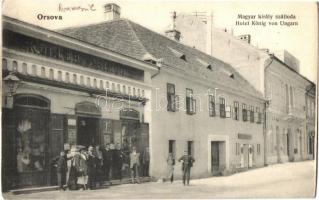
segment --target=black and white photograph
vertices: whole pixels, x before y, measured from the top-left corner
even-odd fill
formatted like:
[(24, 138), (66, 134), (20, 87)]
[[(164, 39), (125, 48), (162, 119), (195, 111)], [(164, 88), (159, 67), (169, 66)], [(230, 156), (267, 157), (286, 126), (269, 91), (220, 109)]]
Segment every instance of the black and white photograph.
[(319, 5), (316, 1), (209, 1), (169, 0), (63, 0), (2, 0), (2, 36), (1, 163), (1, 190), (3, 199), (187, 199), (317, 198), (317, 97)]

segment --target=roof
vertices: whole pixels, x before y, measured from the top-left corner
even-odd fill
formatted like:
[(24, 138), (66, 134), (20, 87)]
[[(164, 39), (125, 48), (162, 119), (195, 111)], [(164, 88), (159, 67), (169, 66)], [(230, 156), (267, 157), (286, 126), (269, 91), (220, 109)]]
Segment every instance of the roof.
[[(214, 80), (226, 85), (236, 90), (244, 92), (254, 96), (262, 98), (262, 94), (259, 92), (247, 81), (230, 65), (198, 50), (180, 43), (167, 37), (146, 28), (129, 20), (120, 18), (122, 19), (113, 20), (101, 23), (78, 27), (74, 27), (58, 30), (57, 31), (68, 36), (105, 48), (110, 49), (119, 53), (141, 60), (145, 59), (146, 55), (155, 59), (161, 59), (164, 64), (171, 66), (195, 75), (200, 78)], [(210, 65), (212, 70), (206, 68), (208, 64)], [(203, 65), (204, 61), (207, 65)]]

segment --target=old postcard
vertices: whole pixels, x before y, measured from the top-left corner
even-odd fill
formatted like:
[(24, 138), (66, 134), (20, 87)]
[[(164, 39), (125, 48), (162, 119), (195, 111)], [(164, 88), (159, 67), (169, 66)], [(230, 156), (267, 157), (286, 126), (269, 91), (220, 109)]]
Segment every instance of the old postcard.
[(312, 198), (316, 197), (317, 143), (317, 116), (316, 91), (318, 59), (318, 2), (252, 2), (192, 1), (64, 0), (28, 0), (3, 0), (2, 5), (2, 69), (1, 184), (3, 199), (189, 199), (254, 198)]

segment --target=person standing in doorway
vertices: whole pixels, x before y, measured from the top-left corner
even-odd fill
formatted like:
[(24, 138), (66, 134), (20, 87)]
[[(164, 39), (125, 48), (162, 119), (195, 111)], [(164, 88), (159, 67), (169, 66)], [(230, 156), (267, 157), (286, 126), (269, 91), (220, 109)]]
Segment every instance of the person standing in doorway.
[(143, 153), (142, 164), (143, 162), (143, 174), (141, 175), (145, 176), (149, 176), (149, 168), (150, 158), (149, 149), (150, 148), (146, 147), (144, 152)]
[(95, 180), (99, 185), (100, 186), (102, 185), (103, 179), (103, 174), (104, 174), (102, 170), (103, 160), (103, 155), (101, 149), (99, 145), (96, 145), (94, 153), (95, 151), (96, 163), (96, 180)]
[(167, 160), (168, 174), (167, 178), (169, 179), (172, 184), (174, 180), (174, 171), (175, 159), (172, 153), (169, 153), (168, 156)]
[(61, 150), (60, 155), (57, 161), (57, 173), (58, 185), (60, 188), (60, 190), (65, 190), (63, 186), (65, 182), (66, 178), (67, 166), (67, 160), (65, 154), (65, 153), (66, 152), (62, 151)]
[(108, 144), (106, 144), (105, 150), (104, 148), (102, 152), (103, 156), (103, 169), (104, 175), (106, 180), (109, 181), (110, 179), (110, 171), (112, 164), (112, 154), (110, 150), (110, 145)]
[(138, 152), (137, 154), (136, 147), (134, 147), (133, 146), (132, 151), (130, 154), (130, 165), (131, 175), (131, 179), (133, 184), (135, 183), (135, 179), (136, 177), (136, 182), (139, 183), (140, 183), (139, 176), (139, 170), (140, 162), (139, 164), (140, 155)]
[(195, 159), (190, 155), (188, 155), (188, 151), (186, 150), (185, 149), (184, 154), (181, 158), (178, 159), (179, 162), (182, 162), (183, 179), (183, 181), (184, 186), (186, 181), (187, 185), (189, 185), (190, 178), (190, 174), (191, 166), (192, 168), (194, 161), (195, 163)]
[(93, 189), (95, 188), (95, 184), (96, 168), (96, 158), (93, 152), (94, 152), (94, 149), (91, 145), (88, 149), (87, 163), (88, 173), (88, 189)]
[(114, 161), (116, 168), (116, 178), (118, 178), (121, 182), (122, 178), (122, 174), (123, 160), (123, 155), (120, 144), (118, 143), (117, 142), (114, 152), (114, 159), (113, 163)]

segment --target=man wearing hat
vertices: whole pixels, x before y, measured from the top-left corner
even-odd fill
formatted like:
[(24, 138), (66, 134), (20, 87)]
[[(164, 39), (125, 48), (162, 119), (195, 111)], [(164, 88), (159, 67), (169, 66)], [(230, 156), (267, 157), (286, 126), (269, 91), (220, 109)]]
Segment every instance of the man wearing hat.
[(184, 155), (180, 158), (177, 160), (180, 162), (182, 161), (183, 180), (183, 184), (185, 185), (185, 179), (187, 183), (188, 186), (189, 184), (190, 178), (190, 174), (191, 166), (192, 168), (194, 161), (195, 163), (195, 159), (190, 155), (189, 155), (187, 150), (185, 150), (184, 153)]

